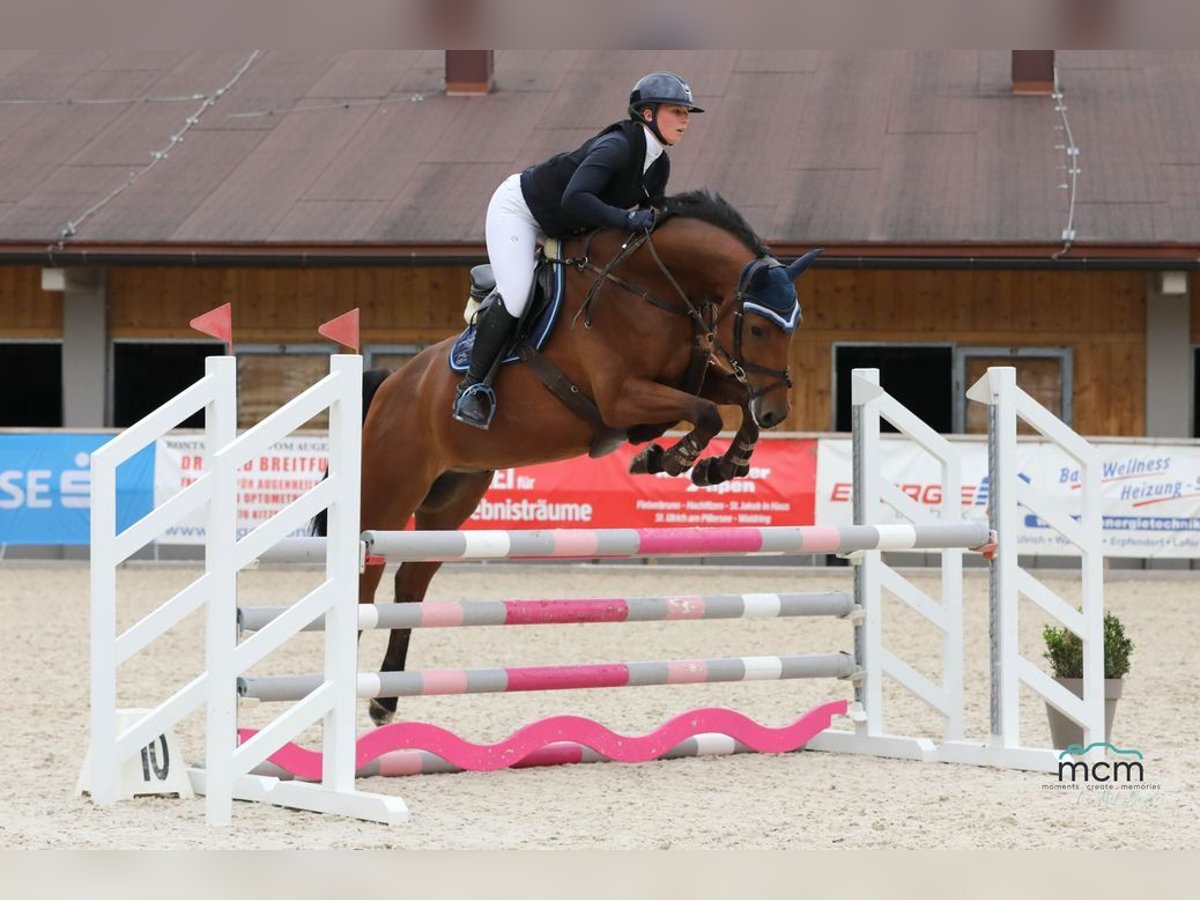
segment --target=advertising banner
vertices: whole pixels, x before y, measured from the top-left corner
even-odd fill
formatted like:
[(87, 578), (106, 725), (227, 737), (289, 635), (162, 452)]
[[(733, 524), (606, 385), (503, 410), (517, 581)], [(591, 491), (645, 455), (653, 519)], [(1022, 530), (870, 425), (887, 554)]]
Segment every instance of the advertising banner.
[[(273, 445), (268, 452), (252, 459), (238, 474), (238, 514), (237, 535), (239, 539), (263, 521), (316, 485), (323, 477), (327, 464), (328, 439), (323, 434), (312, 436), (294, 435)], [(184, 436), (169, 436), (159, 440), (156, 446), (154, 488), (155, 505), (159, 505), (197, 479), (204, 471), (202, 451), (203, 434)], [(159, 544), (204, 544), (206, 532), (203, 511), (164, 531)], [(303, 529), (297, 529), (294, 535), (304, 534)]]
[[(627, 445), (600, 459), (579, 458), (547, 464), (498, 471), (487, 494), (465, 528), (529, 529), (569, 527), (616, 528), (693, 525), (812, 525), (816, 468), (816, 441), (807, 439), (762, 440), (755, 449), (749, 476), (708, 487), (697, 487), (686, 477), (630, 475), (627, 468), (641, 448)], [(725, 440), (713, 440), (704, 455), (723, 455), (730, 443)]]
[[(630, 476), (628, 466), (638, 449), (626, 446), (600, 459), (579, 458), (541, 465), (499, 470), (478, 509), (462, 527), (472, 529), (626, 528), (671, 525), (791, 525), (812, 523), (816, 467), (816, 440), (764, 440), (756, 448), (750, 476), (707, 488), (695, 487), (687, 477)], [(290, 438), (273, 446), (270, 453), (256, 459), (239, 476), (239, 537), (321, 480), (326, 465), (327, 439), (323, 436)], [(163, 502), (202, 473), (201, 436), (168, 437), (158, 442), (154, 491), (156, 504)], [(174, 544), (202, 544), (206, 535), (201, 513), (167, 531), (160, 542)], [(720, 454), (728, 448), (728, 441), (713, 441), (709, 453)]]
[[(47, 433), (0, 433), (0, 543), (82, 545), (90, 544), (90, 453), (111, 439), (111, 434)], [(123, 529), (150, 511), (152, 504), (153, 449), (148, 447), (118, 468), (117, 520), (119, 529)]]
[[(1105, 442), (1096, 443), (1103, 466), (1103, 539), (1105, 556), (1144, 558), (1191, 558), (1200, 555), (1200, 447), (1154, 442)], [(1046, 441), (1022, 441), (1018, 446), (1018, 475), (1056, 506), (1077, 518), (1080, 513), (1080, 472), (1072, 457)], [(822, 439), (819, 446), (816, 515), (821, 524), (849, 524), (852, 520), (852, 460), (850, 439)], [(882, 472), (914, 500), (932, 507), (941, 502), (940, 470), (935, 460), (904, 438), (883, 436)], [(988, 489), (986, 441), (955, 442), (963, 454), (963, 514), (969, 520), (987, 521)], [(1076, 547), (1036, 515), (1027, 512), (1020, 520), (1017, 537), (1020, 553), (1078, 556)], [(903, 521), (888, 509), (881, 509), (879, 522)]]
[[(682, 525), (762, 525), (849, 524), (852, 518), (851, 446), (849, 438), (764, 439), (755, 451), (750, 477), (699, 489), (686, 477), (629, 476), (628, 465), (640, 448), (626, 446), (599, 460), (583, 458), (498, 471), (478, 510), (462, 527), (475, 529), (618, 528)], [(1120, 557), (1194, 558), (1200, 555), (1200, 447), (1193, 442), (1097, 440), (1102, 463), (1105, 554)], [(90, 453), (110, 438), (105, 434), (19, 432), (0, 434), (0, 544), (85, 544), (89, 543)], [(292, 436), (253, 461), (239, 474), (239, 537), (320, 481), (327, 464), (327, 437), (320, 434)], [(124, 529), (201, 474), (201, 434), (178, 434), (162, 439), (123, 465), (118, 471), (118, 521)], [(1031, 440), (1019, 443), (1019, 475), (1071, 515), (1079, 515), (1079, 473), (1072, 459), (1049, 443)], [(882, 472), (916, 501), (934, 509), (942, 496), (937, 462), (904, 438), (883, 436)], [(968, 520), (986, 521), (989, 498), (986, 444), (982, 438), (955, 439), (964, 456), (963, 511)], [(1019, 550), (1028, 554), (1077, 555), (1067, 540), (1030, 512), (1019, 521)], [(168, 530), (161, 543), (200, 545), (205, 539), (202, 513)], [(715, 439), (706, 453), (723, 454), (729, 442)], [(899, 521), (895, 514), (882, 509), (878, 521)]]

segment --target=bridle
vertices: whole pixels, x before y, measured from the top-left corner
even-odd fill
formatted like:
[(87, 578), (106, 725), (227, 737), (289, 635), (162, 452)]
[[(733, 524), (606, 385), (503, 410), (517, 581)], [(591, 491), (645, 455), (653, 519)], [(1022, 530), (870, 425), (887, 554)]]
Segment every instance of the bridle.
[[(708, 362), (738, 382), (747, 393), (747, 400), (753, 400), (780, 388), (790, 388), (793, 383), (788, 369), (774, 369), (744, 359), (742, 336), (747, 301), (763, 307), (748, 289), (756, 273), (763, 268), (783, 267), (782, 263), (770, 256), (757, 257), (745, 266), (740, 274), (733, 302), (722, 311), (719, 303), (710, 300), (701, 306), (693, 302), (658, 254), (649, 232), (641, 232), (627, 240), (611, 260), (601, 268), (590, 261), (587, 250), (596, 231), (584, 237), (583, 256), (560, 260), (581, 272), (590, 271), (597, 274), (576, 317), (583, 317), (585, 327), (591, 328), (591, 306), (604, 281), (609, 281), (651, 305), (672, 314), (686, 316), (692, 321), (694, 342), (708, 355)], [(664, 300), (611, 272), (623, 261), (644, 245), (668, 282), (683, 301), (683, 309)], [(728, 311), (733, 313), (733, 348), (727, 351), (717, 333), (718, 325)], [(756, 388), (749, 383), (748, 372), (776, 378), (768, 384)]]

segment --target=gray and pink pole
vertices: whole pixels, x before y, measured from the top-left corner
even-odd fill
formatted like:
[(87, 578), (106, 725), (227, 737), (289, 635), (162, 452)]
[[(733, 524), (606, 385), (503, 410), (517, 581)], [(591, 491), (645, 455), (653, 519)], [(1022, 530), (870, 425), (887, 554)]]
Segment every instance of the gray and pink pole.
[[(853, 611), (853, 601), (845, 592), (818, 592), (810, 593), (772, 593), (566, 599), (526, 599), (430, 602), (415, 604), (358, 604), (358, 629), (433, 628), (727, 619), (833, 616), (846, 617)], [(245, 631), (258, 631), (289, 609), (286, 605), (239, 608), (239, 626)], [(307, 624), (302, 630), (317, 631), (325, 629), (323, 616)]]
[(489, 530), (467, 531), (364, 531), (362, 537), (368, 557), (382, 557), (390, 562), (510, 559), (623, 559), (641, 557), (667, 557), (748, 555), (841, 554), (874, 550), (894, 551), (984, 547), (990, 539), (986, 522), (920, 525), (901, 524), (836, 526), (692, 527), (625, 529), (569, 529), (518, 531)]

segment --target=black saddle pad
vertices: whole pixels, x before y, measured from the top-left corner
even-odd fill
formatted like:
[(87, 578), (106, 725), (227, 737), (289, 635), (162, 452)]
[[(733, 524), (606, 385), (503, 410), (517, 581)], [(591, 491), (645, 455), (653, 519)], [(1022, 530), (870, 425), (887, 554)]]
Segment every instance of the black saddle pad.
[[(539, 267), (535, 276), (535, 294), (518, 330), (514, 346), (519, 343), (520, 338), (527, 335), (530, 343), (539, 351), (544, 346), (558, 318), (563, 303), (564, 265), (544, 262)], [(467, 370), (475, 336), (475, 325), (471, 324), (459, 335), (452, 348), (449, 358), (449, 364), (452, 371), (462, 373)], [(519, 357), (510, 351), (501, 361), (502, 365), (517, 361)]]

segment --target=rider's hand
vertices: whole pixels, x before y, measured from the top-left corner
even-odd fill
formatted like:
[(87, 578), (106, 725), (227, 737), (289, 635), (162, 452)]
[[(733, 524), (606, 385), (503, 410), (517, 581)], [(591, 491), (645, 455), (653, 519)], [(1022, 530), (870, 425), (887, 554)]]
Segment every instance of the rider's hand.
[(626, 226), (629, 231), (634, 232), (642, 231), (647, 232), (651, 231), (655, 224), (655, 214), (653, 209), (637, 209), (629, 212), (626, 217)]

